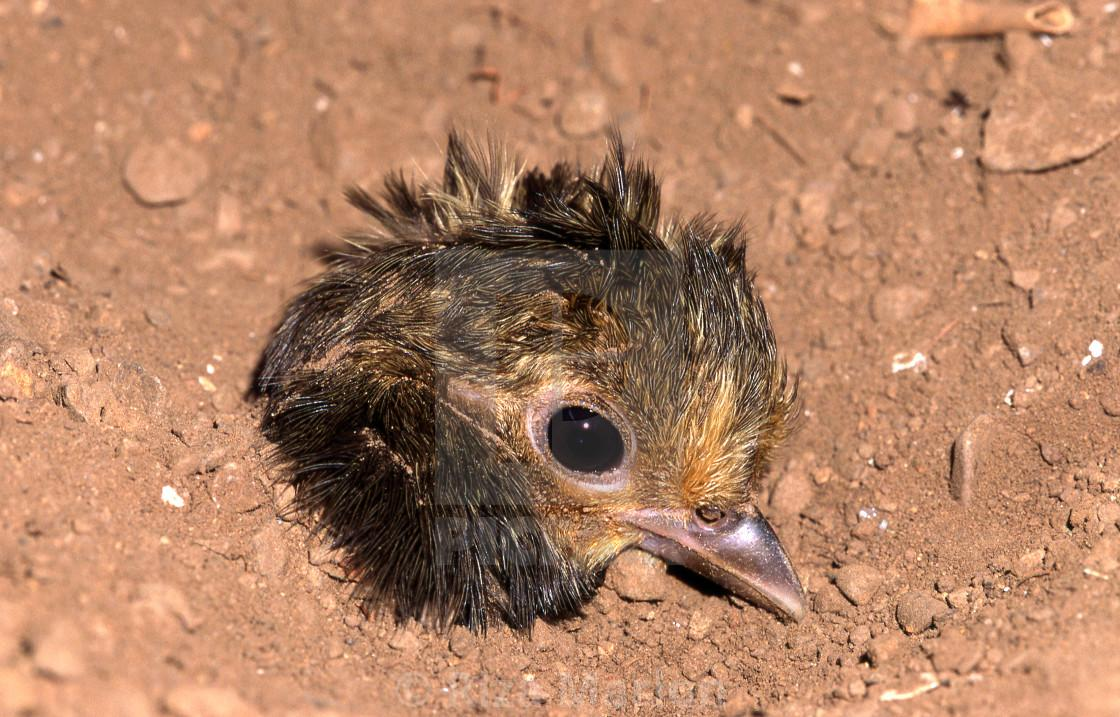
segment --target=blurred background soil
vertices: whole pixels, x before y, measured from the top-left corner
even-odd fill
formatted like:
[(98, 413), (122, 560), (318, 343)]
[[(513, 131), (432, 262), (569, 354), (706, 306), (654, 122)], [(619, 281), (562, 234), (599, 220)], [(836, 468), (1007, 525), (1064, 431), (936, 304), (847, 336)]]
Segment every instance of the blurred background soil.
[[(929, 41), (903, 40), (904, 0), (530, 3), (0, 0), (0, 715), (384, 715), (432, 712), (841, 715), (916, 714), (1120, 714), (1120, 157), (1120, 14), (1114, 1), (1079, 0), (1072, 35)], [(360, 611), (336, 559), (305, 526), (276, 519), (287, 495), (273, 488), (255, 405), (244, 399), (256, 362), (285, 304), (322, 266), (322, 246), (365, 221), (340, 198), (347, 183), (375, 187), (387, 170), (437, 177), (449, 127), (498, 134), (532, 163), (598, 160), (610, 121), (660, 170), (668, 208), (744, 219), (753, 234), (749, 256), (805, 401), (800, 429), (776, 462), (759, 500), (785, 542), (812, 598), (809, 617), (793, 626), (635, 553), (620, 559), (582, 618), (539, 625), (530, 638), (499, 627), (482, 639), (459, 629), (444, 636)]]

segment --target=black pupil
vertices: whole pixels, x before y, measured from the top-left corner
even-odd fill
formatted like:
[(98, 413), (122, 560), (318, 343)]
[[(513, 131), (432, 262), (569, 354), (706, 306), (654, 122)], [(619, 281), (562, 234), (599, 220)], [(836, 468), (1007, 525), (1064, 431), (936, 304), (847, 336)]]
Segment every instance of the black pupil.
[(579, 406), (568, 406), (560, 409), (553, 414), (548, 425), (549, 448), (557, 461), (570, 470), (591, 473), (602, 473), (618, 467), (622, 461), (624, 453), (623, 439), (616, 427), (605, 417), (587, 408)]

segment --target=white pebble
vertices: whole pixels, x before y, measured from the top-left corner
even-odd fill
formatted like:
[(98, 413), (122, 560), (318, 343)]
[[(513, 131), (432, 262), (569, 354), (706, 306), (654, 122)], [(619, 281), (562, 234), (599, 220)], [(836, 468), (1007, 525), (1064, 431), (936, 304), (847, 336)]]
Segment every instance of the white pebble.
[(898, 373), (902, 371), (911, 370), (922, 372), (926, 371), (928, 367), (928, 362), (926, 356), (921, 352), (915, 352), (912, 354), (905, 352), (901, 352), (894, 355), (892, 359), (891, 373)]
[(1095, 339), (1090, 342), (1088, 349), (1088, 354), (1082, 358), (1081, 363), (1083, 366), (1087, 366), (1092, 360), (1099, 358), (1103, 355), (1104, 348), (1103, 343)]
[(185, 501), (179, 494), (175, 488), (169, 485), (165, 485), (162, 489), (161, 494), (161, 500), (166, 504), (178, 509), (185, 507)]

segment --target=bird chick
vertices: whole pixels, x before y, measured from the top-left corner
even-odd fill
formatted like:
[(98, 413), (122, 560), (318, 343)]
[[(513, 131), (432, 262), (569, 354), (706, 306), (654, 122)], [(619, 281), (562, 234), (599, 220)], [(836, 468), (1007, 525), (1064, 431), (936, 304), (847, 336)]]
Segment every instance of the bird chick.
[(263, 359), (257, 386), (267, 401), (261, 426), (288, 470), (297, 508), (307, 512), (344, 556), (364, 598), (436, 627), (461, 623), (477, 631), (498, 617), (517, 628), (529, 628), (537, 618), (574, 615), (594, 593), (608, 564), (624, 549), (640, 548), (699, 573), (732, 591), (797, 621), (804, 613), (801, 585), (772, 529), (750, 501), (773, 450), (787, 433), (796, 402), (767, 315), (745, 264), (740, 230), (697, 217), (686, 221), (661, 218), (659, 182), (645, 165), (628, 160), (616, 135), (604, 164), (590, 174), (560, 163), (548, 171), (526, 170), (493, 141), (484, 148), (451, 135), (442, 186), (411, 186), (400, 173), (388, 176), (380, 199), (354, 187), (346, 196), (377, 223), (368, 233), (347, 237), (353, 248), (292, 302)]

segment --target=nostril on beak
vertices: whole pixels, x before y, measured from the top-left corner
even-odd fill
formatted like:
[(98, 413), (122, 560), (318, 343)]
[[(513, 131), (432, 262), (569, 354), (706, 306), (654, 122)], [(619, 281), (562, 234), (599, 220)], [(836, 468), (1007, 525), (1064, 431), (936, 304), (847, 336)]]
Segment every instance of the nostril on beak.
[(757, 509), (752, 506), (743, 512), (704, 508), (691, 512), (672, 510), (645, 509), (627, 512), (621, 519), (644, 532), (641, 548), (671, 563), (681, 565), (716, 582), (731, 591), (782, 616), (799, 622), (805, 615), (805, 606), (801, 584), (773, 529)]

